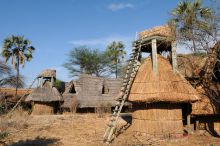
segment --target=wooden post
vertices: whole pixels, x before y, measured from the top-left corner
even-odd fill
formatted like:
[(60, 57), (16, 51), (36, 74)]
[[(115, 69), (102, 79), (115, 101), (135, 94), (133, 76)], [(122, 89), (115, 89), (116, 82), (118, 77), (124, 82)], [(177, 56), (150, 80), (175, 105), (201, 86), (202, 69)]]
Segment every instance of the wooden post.
[(54, 77), (51, 77), (51, 89), (54, 85)]
[(42, 89), (43, 86), (43, 77), (41, 77), (40, 80), (40, 85)]
[(176, 72), (177, 70), (177, 63), (176, 50), (176, 45), (177, 47), (176, 41), (173, 41), (172, 44), (171, 53), (172, 51), (172, 63), (173, 71)]
[(199, 120), (196, 120), (196, 125), (195, 129), (196, 127), (196, 132), (200, 131), (199, 130)]
[(188, 113), (187, 118), (187, 125), (188, 133), (189, 133), (193, 132), (191, 130), (191, 122), (190, 109), (190, 105), (187, 105), (187, 115)]
[(153, 71), (156, 75), (158, 71), (157, 58), (157, 44), (156, 39), (152, 39), (152, 57)]

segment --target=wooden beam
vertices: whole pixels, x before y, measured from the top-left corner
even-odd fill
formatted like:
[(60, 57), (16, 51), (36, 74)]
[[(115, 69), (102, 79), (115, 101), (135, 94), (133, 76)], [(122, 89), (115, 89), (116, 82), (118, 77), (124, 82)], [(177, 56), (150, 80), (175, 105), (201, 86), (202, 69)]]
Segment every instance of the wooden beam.
[(176, 72), (177, 70), (177, 63), (176, 50), (176, 45), (177, 47), (176, 41), (173, 41), (172, 44), (171, 53), (172, 51), (172, 63), (173, 71)]
[(157, 63), (158, 65), (157, 60), (157, 43), (156, 39), (152, 39), (152, 57), (153, 71), (156, 75), (158, 71), (158, 66)]

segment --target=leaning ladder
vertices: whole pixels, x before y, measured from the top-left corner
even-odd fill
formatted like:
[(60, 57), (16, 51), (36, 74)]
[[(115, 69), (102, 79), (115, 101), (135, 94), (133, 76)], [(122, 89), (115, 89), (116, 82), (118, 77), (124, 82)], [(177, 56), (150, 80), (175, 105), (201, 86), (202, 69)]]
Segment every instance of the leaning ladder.
[(122, 95), (118, 100), (119, 100), (119, 103), (118, 103), (113, 111), (113, 113), (107, 126), (107, 128), (103, 137), (103, 141), (106, 143), (110, 143), (111, 142), (113, 138), (112, 137), (115, 131), (117, 122), (122, 109), (124, 105), (126, 100), (127, 100), (131, 87), (131, 86), (133, 82), (137, 72), (140, 66), (140, 61), (139, 61), (141, 53), (141, 42), (140, 45), (136, 46), (133, 47), (131, 55), (125, 76), (123, 80), (123, 84), (121, 89)]

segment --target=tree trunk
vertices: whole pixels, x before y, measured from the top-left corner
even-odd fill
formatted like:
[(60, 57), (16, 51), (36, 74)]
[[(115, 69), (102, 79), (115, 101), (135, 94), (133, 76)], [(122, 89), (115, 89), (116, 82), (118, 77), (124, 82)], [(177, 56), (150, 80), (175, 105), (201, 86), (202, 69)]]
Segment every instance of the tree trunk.
[(192, 29), (191, 34), (191, 35), (193, 46), (193, 51), (194, 53), (198, 51), (197, 50), (195, 40), (194, 33)]
[(17, 97), (18, 84), (19, 78), (19, 62), (20, 64), (19, 59), (19, 55), (17, 56), (17, 60), (16, 73), (16, 86), (15, 97)]
[(218, 53), (220, 53), (220, 42), (219, 40), (211, 50), (207, 59), (205, 69), (204, 68), (205, 72), (203, 78), (203, 83), (204, 85), (208, 85), (209, 83), (212, 79), (213, 74), (213, 70), (214, 70), (217, 59)]
[(118, 67), (118, 60), (116, 60), (116, 68), (115, 72), (116, 78), (117, 80), (118, 69), (117, 65)]

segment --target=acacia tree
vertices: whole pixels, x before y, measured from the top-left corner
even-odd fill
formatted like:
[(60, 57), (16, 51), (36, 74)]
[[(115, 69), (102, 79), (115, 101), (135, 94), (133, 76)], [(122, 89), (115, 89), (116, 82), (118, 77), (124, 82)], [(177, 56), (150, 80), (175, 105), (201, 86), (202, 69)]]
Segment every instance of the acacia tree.
[(107, 47), (107, 56), (111, 59), (113, 66), (114, 67), (112, 67), (115, 73), (116, 79), (118, 76), (118, 66), (122, 61), (123, 60), (125, 55), (126, 55), (126, 52), (124, 50), (125, 46), (124, 45), (121, 41), (115, 42), (117, 41), (114, 41), (110, 43)]
[[(178, 34), (179, 40), (183, 40), (183, 43), (187, 41), (192, 42), (192, 47), (191, 47), (194, 52), (198, 52), (198, 49), (207, 50), (209, 47), (207, 45), (209, 38), (212, 34), (211, 30), (213, 29), (212, 20), (212, 13), (213, 15), (211, 8), (202, 6), (202, 1), (200, 0), (196, 0), (193, 2), (186, 0), (188, 1), (181, 1), (178, 5), (172, 12), (172, 17), (174, 17), (170, 20), (175, 23)], [(198, 48), (198, 46), (200, 46), (203, 48)]]
[(97, 49), (92, 49), (85, 47), (77, 47), (79, 48), (74, 48), (74, 49), (70, 51), (68, 60), (67, 61), (63, 66), (68, 69), (71, 76), (77, 76), (82, 73), (98, 76), (103, 76), (108, 74), (110, 70), (109, 64), (110, 66), (110, 61), (105, 52), (101, 52)]
[(3, 49), (1, 53), (2, 55), (5, 59), (5, 62), (6, 64), (11, 57), (11, 62), (13, 66), (16, 70), (16, 91), (15, 96), (17, 96), (17, 91), (19, 83), (19, 71), (20, 65), (21, 63), (23, 68), (24, 66), (26, 61), (30, 61), (32, 58), (33, 57), (32, 54), (35, 49), (33, 46), (30, 46), (31, 42), (23, 37), (24, 36), (16, 36), (12, 35), (12, 36), (6, 38), (3, 43)]

